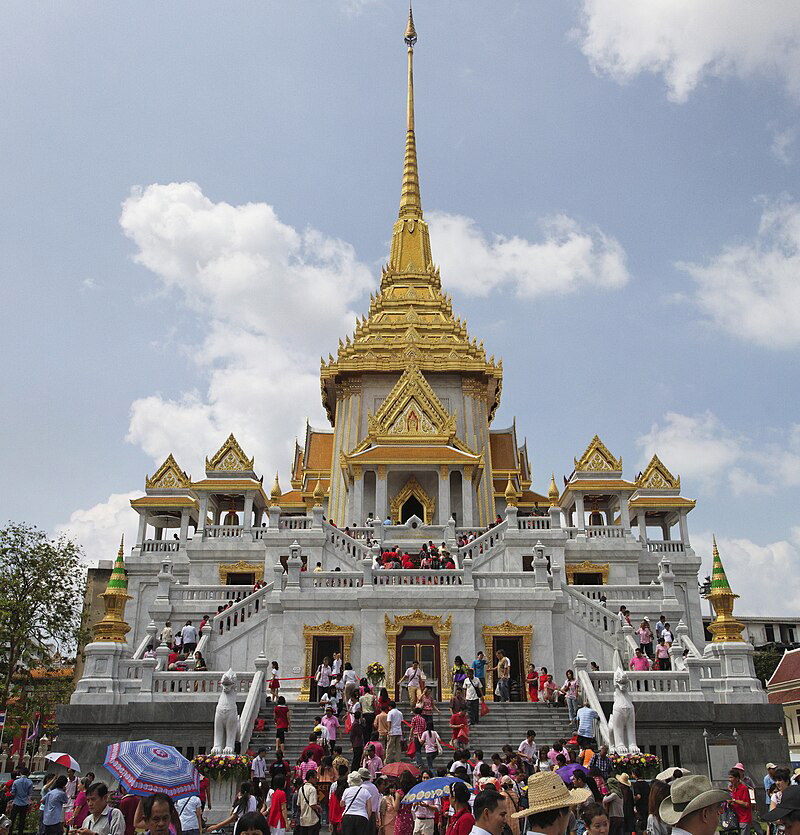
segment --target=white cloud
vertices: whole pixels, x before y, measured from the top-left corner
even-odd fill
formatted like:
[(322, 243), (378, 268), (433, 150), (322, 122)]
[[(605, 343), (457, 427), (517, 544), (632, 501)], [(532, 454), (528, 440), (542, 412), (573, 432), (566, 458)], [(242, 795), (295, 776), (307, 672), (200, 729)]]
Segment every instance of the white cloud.
[(581, 25), (576, 34), (583, 52), (596, 72), (606, 73), (619, 82), (626, 82), (643, 72), (662, 75), (667, 87), (667, 95), (673, 102), (684, 102), (706, 76), (721, 78), (762, 76), (779, 79), (793, 97), (800, 97), (800, 5), (792, 0), (758, 3), (746, 0), (645, 0), (636, 3), (624, 0), (583, 0)]
[(213, 453), (232, 430), (261, 472), (287, 471), (293, 442), (308, 414), (322, 419), (319, 389), (319, 356), (327, 353), (339, 335), (353, 330), (356, 303), (375, 282), (369, 270), (357, 260), (351, 245), (311, 229), (300, 232), (281, 222), (273, 208), (263, 202), (237, 206), (209, 200), (195, 183), (172, 183), (134, 191), (123, 206), (120, 224), (137, 246), (136, 260), (152, 271), (166, 288), (178, 292), (183, 303), (200, 313), (206, 324), (206, 339), (191, 352), (198, 369), (208, 375), (207, 392), (186, 390), (169, 397), (153, 394), (132, 403), (128, 440), (138, 444), (158, 463), (170, 451), (194, 477), (202, 476), (203, 456)]
[(778, 130), (773, 133), (770, 149), (773, 155), (777, 160), (785, 165), (791, 164), (792, 160), (791, 149), (795, 142), (797, 137), (797, 130), (794, 126), (782, 130)]
[(67, 535), (76, 540), (84, 549), (85, 561), (87, 565), (96, 565), (98, 560), (113, 560), (117, 554), (121, 537), (124, 533), (126, 554), (135, 542), (138, 523), (137, 515), (130, 508), (130, 500), (139, 496), (139, 492), (111, 494), (108, 499), (89, 508), (74, 511), (67, 522), (56, 526), (55, 533)]
[(728, 245), (706, 264), (678, 263), (678, 267), (688, 273), (696, 284), (693, 300), (713, 324), (735, 338), (740, 338), (772, 349), (785, 349), (800, 346), (800, 204), (784, 199), (765, 203), (757, 234), (752, 241)]
[(471, 295), (484, 296), (506, 287), (514, 291), (517, 296), (529, 299), (542, 295), (565, 294), (584, 288), (617, 289), (629, 282), (625, 253), (618, 241), (595, 228), (582, 229), (576, 221), (563, 214), (548, 218), (542, 222), (542, 242), (532, 242), (524, 238), (493, 235), (490, 240), (470, 217), (434, 211), (429, 217), (435, 260), (440, 264), (446, 287), (460, 290)]
[(674, 412), (667, 412), (660, 423), (654, 423), (647, 432), (638, 437), (636, 442), (642, 453), (639, 465), (644, 466), (655, 452), (672, 472), (701, 485), (704, 492), (714, 493), (724, 486), (735, 495), (772, 494), (780, 489), (800, 486), (800, 423), (790, 426), (782, 441), (758, 445), (748, 438), (730, 430), (710, 410), (696, 415), (687, 415)]
[[(716, 532), (717, 544), (726, 574), (734, 592), (740, 595), (740, 599), (736, 601), (734, 613), (740, 615), (767, 615), (784, 616), (795, 615), (800, 608), (800, 574), (794, 569), (800, 560), (800, 528), (794, 527), (790, 538), (761, 545), (746, 538), (729, 538)], [(712, 532), (702, 532), (692, 535), (692, 546), (703, 558), (702, 575), (711, 575), (712, 549)]]

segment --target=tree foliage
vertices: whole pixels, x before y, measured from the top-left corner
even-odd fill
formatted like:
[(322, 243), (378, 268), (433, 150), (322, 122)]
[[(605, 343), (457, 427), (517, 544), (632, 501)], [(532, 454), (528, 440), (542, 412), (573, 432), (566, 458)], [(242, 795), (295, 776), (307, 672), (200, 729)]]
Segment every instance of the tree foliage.
[(774, 672), (783, 655), (782, 651), (778, 651), (776, 647), (772, 646), (764, 650), (754, 652), (754, 664), (756, 675), (766, 687), (767, 682)]
[(64, 656), (74, 653), (81, 617), (85, 576), (85, 568), (81, 561), (82, 551), (78, 545), (63, 535), (56, 539), (49, 538), (45, 532), (27, 524), (9, 522), (0, 532), (0, 670), (2, 674), (2, 705), (6, 705), (15, 672), (38, 663), (43, 656), (58, 653)]

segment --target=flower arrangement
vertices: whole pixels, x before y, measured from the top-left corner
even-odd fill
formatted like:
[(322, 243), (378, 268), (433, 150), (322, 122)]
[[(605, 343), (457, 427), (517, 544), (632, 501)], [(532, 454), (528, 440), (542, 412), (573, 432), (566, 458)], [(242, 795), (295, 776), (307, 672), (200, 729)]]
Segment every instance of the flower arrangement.
[(386, 671), (382, 664), (378, 662), (373, 662), (366, 668), (366, 676), (369, 682), (374, 686), (379, 684), (386, 679)]
[(245, 755), (208, 755), (200, 754), (193, 758), (192, 762), (201, 774), (210, 778), (220, 779), (227, 777), (249, 776), (252, 761), (252, 757)]
[(661, 769), (661, 764), (659, 758), (653, 754), (639, 753), (636, 754), (630, 753), (625, 755), (615, 754), (610, 754), (609, 758), (612, 764), (612, 769), (615, 774), (626, 773), (630, 774), (633, 769), (645, 779), (652, 779)]

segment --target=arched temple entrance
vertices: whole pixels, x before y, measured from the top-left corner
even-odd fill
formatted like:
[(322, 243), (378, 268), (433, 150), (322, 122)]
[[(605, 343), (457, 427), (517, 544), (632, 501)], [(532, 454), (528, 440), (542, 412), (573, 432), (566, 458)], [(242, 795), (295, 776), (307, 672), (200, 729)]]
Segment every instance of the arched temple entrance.
[(416, 515), (427, 525), (433, 524), (435, 501), (424, 489), (415, 477), (411, 476), (403, 487), (391, 501), (391, 516), (394, 524), (404, 524), (412, 515)]
[(409, 520), (412, 516), (416, 516), (424, 520), (425, 516), (425, 511), (423, 505), (415, 495), (411, 495), (401, 506), (399, 523), (403, 524)]

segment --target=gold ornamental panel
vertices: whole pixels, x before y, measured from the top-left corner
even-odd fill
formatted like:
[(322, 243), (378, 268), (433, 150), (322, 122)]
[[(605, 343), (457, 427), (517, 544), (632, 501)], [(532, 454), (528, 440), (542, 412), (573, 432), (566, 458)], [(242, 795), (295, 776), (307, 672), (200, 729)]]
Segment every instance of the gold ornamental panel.
[(305, 642), (305, 661), (304, 674), (299, 697), (301, 701), (309, 701), (310, 695), (310, 687), (311, 677), (315, 674), (312, 668), (313, 656), (313, 637), (342, 637), (342, 664), (350, 661), (351, 647), (354, 634), (354, 625), (337, 625), (328, 620), (322, 624), (315, 626), (304, 624), (303, 631)]
[(587, 561), (578, 563), (566, 563), (565, 570), (568, 584), (574, 584), (575, 575), (587, 573), (600, 574), (602, 578), (602, 585), (608, 584), (609, 570), (609, 563), (595, 563)]
[(441, 698), (446, 701), (452, 696), (449, 657), (449, 641), (452, 630), (452, 615), (448, 615), (443, 622), (441, 615), (427, 614), (418, 609), (407, 615), (396, 615), (392, 621), (388, 615), (384, 614), (388, 649), (387, 680), (386, 688), (389, 693), (393, 693), (395, 686), (395, 674), (397, 638), (406, 627), (430, 627), (439, 638), (440, 650), (440, 666), (441, 670), (440, 687)]
[(263, 563), (258, 564), (241, 561), (231, 564), (220, 564), (219, 569), (220, 584), (227, 585), (229, 574), (252, 573), (255, 577), (255, 582), (260, 582), (264, 576), (264, 567)]
[(507, 620), (495, 626), (484, 625), (482, 629), (485, 656), (487, 660), (487, 686), (486, 699), (493, 701), (496, 683), (493, 667), (495, 661), (492, 650), (494, 637), (521, 637), (523, 642), (523, 662), (525, 666), (521, 673), (521, 686), (525, 687), (525, 677), (527, 666), (531, 662), (532, 624), (520, 625)]

